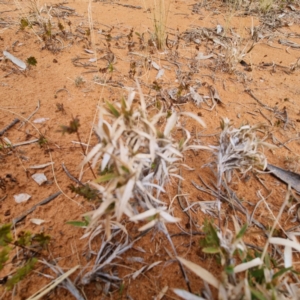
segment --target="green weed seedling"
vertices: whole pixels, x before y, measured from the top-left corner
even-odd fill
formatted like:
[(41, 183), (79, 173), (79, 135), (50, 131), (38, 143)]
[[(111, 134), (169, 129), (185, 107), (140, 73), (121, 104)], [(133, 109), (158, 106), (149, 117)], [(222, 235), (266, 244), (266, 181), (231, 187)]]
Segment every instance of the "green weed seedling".
[(40, 135), (38, 141), (38, 143), (41, 148), (48, 143), (48, 140), (42, 135)]
[[(266, 253), (265, 255), (259, 250), (248, 249), (243, 239), (248, 228), (247, 223), (240, 227), (234, 217), (233, 222), (236, 234), (227, 228), (220, 231), (212, 221), (205, 220), (203, 227), (205, 235), (200, 241), (200, 245), (204, 253), (216, 258), (216, 262), (221, 266), (221, 275), (217, 278), (209, 272), (196, 264), (179, 257), (178, 260), (202, 279), (218, 290), (219, 295), (219, 299), (249, 299), (254, 300), (297, 299), (288, 297), (292, 294), (292, 289), (288, 283), (292, 276), (299, 274), (290, 267), (286, 267), (277, 261), (277, 257)], [(178, 289), (174, 289), (174, 293), (186, 299), (193, 294), (186, 291)], [(207, 284), (205, 294), (213, 295)], [(193, 299), (204, 299), (193, 295)]]
[(25, 30), (26, 27), (30, 27), (30, 24), (27, 18), (21, 18), (20, 23), (20, 28), (21, 30)]
[(15, 284), (16, 284), (23, 280), (33, 269), (38, 260), (35, 256), (37, 256), (41, 250), (46, 249), (50, 241), (50, 236), (46, 235), (43, 233), (37, 234), (33, 234), (29, 232), (21, 232), (16, 240), (14, 239), (11, 231), (11, 224), (0, 224), (0, 271), (4, 269), (5, 266), (9, 264), (13, 264), (11, 257), (11, 253), (13, 253), (16, 248), (20, 248), (19, 255), (19, 261), (18, 263), (19, 267), (15, 268), (11, 274), (13, 276), (4, 276), (2, 280), (6, 289), (11, 291)]
[(78, 87), (82, 86), (85, 82), (84, 78), (81, 76), (79, 76), (75, 78), (74, 82), (76, 87)]
[(68, 221), (65, 223), (76, 227), (85, 228), (89, 225), (91, 220), (90, 221), (90, 217), (86, 216), (83, 217), (84, 220), (82, 221)]
[(35, 57), (31, 56), (29, 58), (28, 57), (26, 61), (28, 65), (29, 66), (36, 66), (37, 65), (37, 61)]
[(67, 187), (71, 190), (71, 191), (79, 195), (84, 197), (86, 199), (90, 201), (99, 200), (99, 198), (98, 193), (96, 189), (91, 188), (89, 184), (84, 184), (83, 186), (77, 187), (76, 187), (72, 184)]

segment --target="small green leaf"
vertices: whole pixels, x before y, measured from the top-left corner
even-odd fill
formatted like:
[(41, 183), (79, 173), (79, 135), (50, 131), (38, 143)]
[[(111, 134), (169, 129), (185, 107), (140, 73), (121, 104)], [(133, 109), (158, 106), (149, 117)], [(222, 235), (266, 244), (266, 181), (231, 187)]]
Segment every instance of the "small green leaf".
[(11, 290), (14, 286), (16, 284), (22, 280), (26, 277), (26, 275), (30, 273), (34, 267), (34, 266), (38, 260), (37, 258), (33, 258), (29, 260), (28, 261), (23, 267), (22, 267), (18, 269), (17, 270), (15, 274), (6, 282), (6, 286), (7, 290)]
[(48, 244), (50, 243), (51, 237), (49, 235), (45, 235), (42, 231), (42, 233), (36, 234), (32, 237), (32, 241), (38, 243), (39, 245), (40, 246), (44, 249), (46, 249)]
[(211, 222), (210, 221), (208, 225), (211, 236), (212, 241), (218, 245), (219, 247), (219, 238), (215, 229)]
[(127, 173), (128, 174), (130, 174), (130, 172), (129, 168), (128, 168), (125, 166), (121, 166), (121, 169)]
[(228, 265), (230, 266), (226, 266), (225, 269), (226, 274), (231, 275), (235, 274), (234, 273), (234, 266), (232, 265)]
[(292, 267), (288, 267), (290, 268), (283, 268), (281, 269), (273, 275), (273, 279), (275, 279), (280, 276), (289, 271), (292, 270)]
[(0, 228), (0, 246), (8, 246), (6, 245), (12, 241), (11, 227), (11, 224), (3, 224)]
[(220, 250), (220, 248), (214, 247), (204, 247), (206, 248), (202, 248), (202, 251), (205, 253), (210, 254), (214, 254), (222, 252)]
[(65, 223), (76, 227), (87, 227), (90, 223), (91, 220), (89, 216), (84, 216), (84, 221), (69, 221)]
[(31, 242), (32, 236), (30, 232), (22, 232), (19, 236), (18, 240), (17, 240), (13, 243), (17, 246), (27, 246), (31, 244)]
[(2, 270), (4, 266), (4, 264), (7, 260), (8, 262), (10, 249), (9, 247), (5, 247), (0, 253), (0, 270)]
[(70, 124), (69, 126), (61, 125), (61, 130), (58, 132), (66, 133), (70, 134), (78, 132), (78, 130), (80, 126), (79, 120), (76, 116), (76, 118), (72, 117), (72, 121), (71, 119)]
[(65, 223), (76, 227), (85, 227), (87, 226), (85, 221), (68, 221)]
[(98, 183), (103, 183), (111, 180), (118, 177), (118, 175), (114, 173), (110, 173), (106, 174), (97, 178), (95, 181)]
[(263, 294), (256, 289), (255, 289), (251, 287), (250, 288), (251, 294), (259, 300), (268, 300)]
[(98, 192), (97, 190), (90, 187), (89, 184), (86, 184), (82, 186), (78, 187), (76, 187), (72, 184), (71, 183), (68, 187), (71, 191), (77, 194), (82, 196), (88, 200), (97, 200), (98, 198)]
[(268, 253), (266, 253), (264, 260), (265, 263), (267, 268), (270, 269), (272, 268), (271, 263), (270, 257)]
[(248, 227), (248, 224), (244, 224), (240, 231), (239, 232), (236, 236), (236, 240), (241, 239), (244, 235)]
[(107, 101), (106, 102), (106, 103), (110, 111), (114, 116), (118, 118), (120, 115), (119, 111), (115, 108), (113, 104)]
[(28, 26), (29, 26), (29, 23), (27, 18), (22, 18), (20, 21), (20, 29), (23, 30)]

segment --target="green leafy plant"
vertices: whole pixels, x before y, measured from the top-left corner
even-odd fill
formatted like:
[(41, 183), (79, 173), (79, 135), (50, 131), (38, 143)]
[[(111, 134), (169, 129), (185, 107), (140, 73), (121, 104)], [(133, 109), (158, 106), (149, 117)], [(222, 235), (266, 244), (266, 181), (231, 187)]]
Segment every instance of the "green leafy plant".
[(30, 25), (30, 24), (27, 18), (21, 18), (20, 23), (20, 29), (23, 30)]
[(26, 61), (28, 65), (32, 66), (36, 66), (37, 65), (37, 61), (35, 57), (31, 56), (30, 56)]
[(66, 224), (73, 225), (71, 226), (86, 228), (90, 223), (90, 218), (88, 216), (84, 216), (83, 221), (67, 221)]
[(35, 265), (37, 262), (37, 258), (33, 256), (38, 255), (40, 250), (46, 249), (50, 241), (50, 236), (46, 235), (43, 233), (36, 234), (32, 234), (29, 232), (21, 232), (18, 236), (18, 238), (14, 239), (11, 230), (11, 224), (0, 224), (0, 271), (3, 270), (7, 263), (13, 263), (9, 261), (12, 253), (16, 247), (20, 249), (19, 254), (20, 263), (19, 264), (20, 266), (15, 269), (10, 277), (5, 276), (5, 286), (7, 290), (11, 290), (14, 286), (16, 284), (21, 281), (33, 270)]
[(82, 196), (88, 200), (91, 201), (99, 199), (98, 192), (96, 189), (92, 188), (91, 188), (89, 184), (86, 184), (82, 186), (78, 187), (75, 187), (72, 183), (70, 186), (69, 184), (69, 189), (73, 192), (77, 194)]
[[(275, 259), (259, 251), (249, 250), (243, 240), (247, 230), (247, 223), (240, 227), (234, 217), (233, 219), (234, 227), (237, 233), (235, 234), (227, 228), (221, 231), (210, 221), (205, 221), (203, 228), (205, 236), (200, 242), (203, 252), (207, 255), (215, 256), (222, 269), (220, 279), (216, 277), (200, 266), (185, 259), (178, 257), (178, 260), (185, 266), (213, 287), (218, 290), (218, 299), (226, 299), (230, 300), (237, 299), (267, 300), (276, 299), (297, 299), (292, 297), (300, 290), (297, 288), (293, 289), (286, 284), (283, 284), (283, 279), (286, 283), (292, 274), (296, 273), (291, 266), (288, 267), (278, 264)], [(194, 295), (186, 291), (178, 289), (173, 289), (176, 294), (185, 299), (195, 299), (203, 300), (203, 298)], [(207, 284), (205, 295), (212, 295), (213, 294)], [(281, 244), (287, 246), (289, 243), (286, 239), (281, 239)], [(277, 238), (268, 240), (272, 243), (278, 243)], [(285, 258), (285, 265), (290, 259), (287, 255)], [(209, 296), (205, 299), (211, 299), (211, 296)]]
[(48, 143), (48, 140), (42, 135), (41, 134), (38, 140), (38, 143), (40, 147), (42, 147)]

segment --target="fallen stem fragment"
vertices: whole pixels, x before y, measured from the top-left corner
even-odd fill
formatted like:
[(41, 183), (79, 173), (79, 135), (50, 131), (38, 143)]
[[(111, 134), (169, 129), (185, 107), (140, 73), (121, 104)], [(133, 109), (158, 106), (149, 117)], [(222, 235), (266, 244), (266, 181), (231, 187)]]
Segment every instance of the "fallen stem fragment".
[(38, 99), (38, 103), (36, 108), (35, 111), (30, 114), (21, 124), (18, 128), (19, 129), (27, 122), (28, 122), (33, 115), (39, 110), (40, 106), (40, 102)]
[(3, 129), (0, 131), (0, 136), (1, 136), (7, 131), (20, 121), (18, 118), (15, 118), (14, 120)]
[(27, 215), (31, 213), (38, 207), (46, 204), (53, 200), (63, 192), (61, 192), (60, 191), (56, 193), (43, 200), (35, 205), (20, 216), (15, 218), (12, 222), (12, 227), (13, 227), (19, 222), (23, 220)]

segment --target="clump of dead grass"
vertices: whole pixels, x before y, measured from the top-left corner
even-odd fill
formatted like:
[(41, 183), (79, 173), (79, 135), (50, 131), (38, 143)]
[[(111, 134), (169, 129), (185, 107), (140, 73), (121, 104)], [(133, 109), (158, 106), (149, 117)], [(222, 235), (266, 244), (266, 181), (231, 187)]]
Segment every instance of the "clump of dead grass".
[[(124, 214), (132, 221), (149, 220), (151, 221), (139, 229), (143, 231), (161, 222), (178, 222), (178, 218), (172, 216), (172, 208), (161, 200), (160, 195), (165, 192), (164, 186), (172, 178), (178, 178), (178, 167), (182, 162), (183, 152), (192, 149), (209, 149), (208, 147), (197, 145), (190, 145), (191, 136), (189, 131), (179, 125), (179, 119), (186, 116), (194, 119), (203, 126), (205, 125), (201, 118), (191, 113), (185, 112), (178, 113), (174, 110), (170, 113), (159, 111), (151, 116), (147, 110), (144, 96), (137, 81), (140, 102), (134, 103), (135, 93), (131, 88), (127, 100), (123, 98), (120, 103), (111, 103), (107, 101), (99, 110), (99, 121), (94, 129), (100, 141), (90, 152), (83, 161), (83, 165), (91, 161), (93, 168), (97, 167), (99, 175), (95, 182), (91, 183), (99, 192), (101, 196), (101, 204), (97, 209), (89, 213), (91, 221), (88, 231), (98, 230), (104, 226), (107, 237), (109, 237), (112, 224), (122, 226), (120, 222)], [(178, 141), (172, 137), (172, 132), (176, 126), (184, 132), (182, 139)]]

